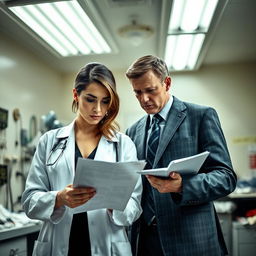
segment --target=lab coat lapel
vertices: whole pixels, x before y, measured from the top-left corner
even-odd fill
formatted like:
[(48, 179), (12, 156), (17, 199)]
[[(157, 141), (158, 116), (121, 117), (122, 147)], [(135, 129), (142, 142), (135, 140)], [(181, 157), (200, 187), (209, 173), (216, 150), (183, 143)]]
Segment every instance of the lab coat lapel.
[(118, 140), (115, 135), (111, 140), (109, 140), (104, 136), (102, 136), (98, 144), (97, 150), (95, 156), (94, 160), (100, 160), (105, 161), (116, 162), (116, 154), (115, 150), (116, 148), (114, 144), (118, 142)]
[(74, 120), (72, 123), (67, 126), (63, 127), (57, 135), (56, 137), (57, 139), (62, 138), (67, 138), (67, 143), (66, 148), (63, 153), (64, 158), (66, 165), (68, 168), (68, 170), (72, 177), (74, 177), (75, 169), (74, 165), (75, 157), (75, 143), (74, 124)]
[(179, 127), (186, 116), (186, 115), (185, 111), (186, 107), (181, 101), (174, 97), (174, 99), (173, 104), (169, 112), (164, 130), (160, 139), (158, 148), (156, 154), (155, 160), (153, 166), (155, 167), (159, 161), (163, 154), (167, 146), (170, 142), (173, 136), (178, 128)]

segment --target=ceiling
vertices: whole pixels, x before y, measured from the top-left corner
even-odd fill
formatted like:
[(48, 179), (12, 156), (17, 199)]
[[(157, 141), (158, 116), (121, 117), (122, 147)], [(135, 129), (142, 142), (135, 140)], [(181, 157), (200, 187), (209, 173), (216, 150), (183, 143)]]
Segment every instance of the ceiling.
[[(171, 0), (79, 0), (86, 8), (88, 14), (99, 29), (103, 34), (114, 50), (114, 53), (108, 54), (59, 58), (47, 49), (43, 43), (38, 40), (30, 33), (25, 30), (7, 14), (4, 10), (0, 8), (0, 34), (5, 34), (9, 37), (37, 55), (43, 62), (61, 72), (76, 72), (86, 63), (92, 61), (96, 61), (104, 63), (112, 70), (125, 69), (137, 58), (144, 55), (149, 54), (157, 55), (163, 57), (164, 53), (165, 41), (172, 2)], [(220, 4), (216, 11), (221, 14), (219, 19), (215, 19), (214, 24), (204, 45), (199, 60), (199, 64), (198, 68), (203, 65), (245, 62), (256, 62), (256, 0), (219, 0)], [(137, 23), (151, 26), (154, 30), (154, 34), (143, 42), (140, 46), (135, 47), (125, 38), (121, 37), (118, 33), (118, 29), (123, 26), (130, 24), (133, 16), (137, 17)]]

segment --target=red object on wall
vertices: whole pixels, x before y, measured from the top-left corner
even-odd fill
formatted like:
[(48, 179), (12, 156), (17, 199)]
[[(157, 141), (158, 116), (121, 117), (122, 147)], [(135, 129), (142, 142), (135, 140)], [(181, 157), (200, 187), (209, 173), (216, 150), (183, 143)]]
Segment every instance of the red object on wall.
[(246, 217), (251, 217), (256, 215), (256, 209), (253, 209), (246, 212)]
[(250, 167), (250, 169), (256, 169), (256, 153), (253, 153), (249, 155)]

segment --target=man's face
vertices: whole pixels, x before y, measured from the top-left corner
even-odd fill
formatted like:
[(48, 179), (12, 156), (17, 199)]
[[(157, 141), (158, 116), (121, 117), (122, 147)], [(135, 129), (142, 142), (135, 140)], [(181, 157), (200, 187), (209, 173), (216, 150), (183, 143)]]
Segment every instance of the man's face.
[(171, 79), (170, 77), (166, 77), (164, 81), (160, 81), (162, 80), (154, 74), (153, 71), (148, 71), (148, 72), (139, 78), (135, 79), (130, 79), (130, 81), (133, 87), (133, 89), (137, 98), (140, 103), (141, 107), (149, 114), (155, 114), (161, 111), (161, 110), (169, 99), (170, 95), (169, 96), (169, 91), (171, 83)]

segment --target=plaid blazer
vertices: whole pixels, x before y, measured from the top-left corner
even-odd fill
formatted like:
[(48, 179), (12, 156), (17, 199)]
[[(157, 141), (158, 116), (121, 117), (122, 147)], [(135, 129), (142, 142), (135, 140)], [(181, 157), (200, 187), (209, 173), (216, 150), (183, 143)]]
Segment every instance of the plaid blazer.
[[(155, 206), (155, 212), (161, 244), (165, 256), (215, 256), (228, 254), (225, 244), (217, 215), (214, 208), (213, 200), (226, 196), (234, 190), (236, 185), (236, 175), (233, 170), (229, 154), (218, 116), (215, 110), (209, 107), (183, 102), (175, 97), (166, 122), (165, 127), (161, 136), (153, 168), (167, 167), (169, 163), (172, 160), (197, 154), (207, 150), (210, 154), (197, 175), (191, 176), (183, 176), (182, 195), (174, 193), (160, 193), (155, 189), (153, 189), (153, 198)], [(148, 125), (148, 116), (144, 116), (127, 130), (127, 133), (135, 143), (138, 153), (138, 159), (145, 159), (145, 147)], [(136, 255), (140, 224), (140, 219), (133, 224), (131, 231), (131, 241), (134, 255)]]

